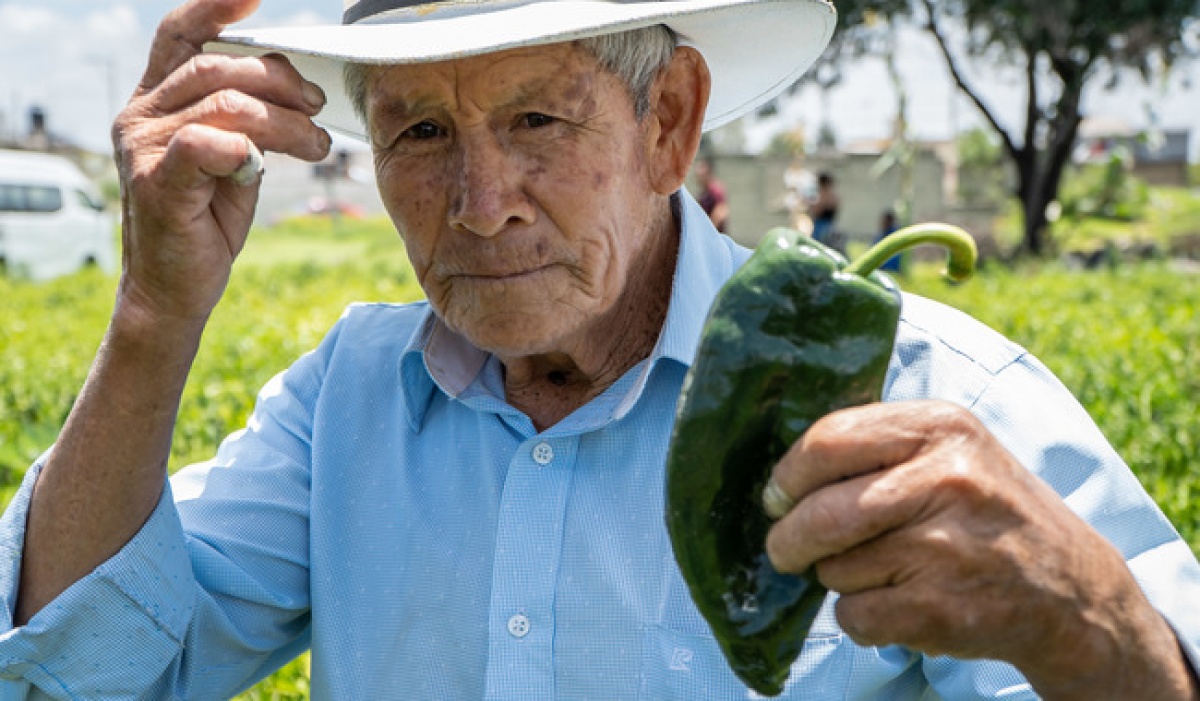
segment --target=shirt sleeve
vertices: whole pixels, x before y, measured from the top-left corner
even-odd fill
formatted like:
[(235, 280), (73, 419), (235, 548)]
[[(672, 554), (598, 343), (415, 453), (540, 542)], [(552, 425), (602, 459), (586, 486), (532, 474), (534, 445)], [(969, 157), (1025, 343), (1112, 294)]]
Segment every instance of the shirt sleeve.
[[(128, 689), (131, 682), (143, 685), (157, 676), (180, 648), (194, 604), (194, 593), (180, 581), (190, 577), (179, 522), (171, 503), (169, 487), (143, 528), (118, 554), (61, 594), (23, 627), (13, 628), (13, 622), (25, 523), (32, 489), (45, 458), (29, 469), (21, 488), (0, 523), (0, 543), (5, 555), (0, 563), (0, 593), (4, 604), (0, 611), (0, 674), (8, 681), (25, 680), (55, 698), (85, 698), (102, 696), (101, 690)], [(5, 683), (3, 698), (23, 698), (12, 690), (29, 685)], [(73, 682), (85, 676), (89, 683)]]
[(320, 348), (263, 387), (247, 428), (227, 438), (212, 461), (184, 469), (170, 480), (156, 508), (139, 532), (112, 558), (65, 591), (24, 626), (14, 628), (13, 619), (30, 495), (45, 458), (31, 468), (0, 523), (0, 683), (0, 699), (70, 698), (159, 699), (226, 698), (251, 685), (309, 647), (308, 531), (311, 419), (325, 369)]

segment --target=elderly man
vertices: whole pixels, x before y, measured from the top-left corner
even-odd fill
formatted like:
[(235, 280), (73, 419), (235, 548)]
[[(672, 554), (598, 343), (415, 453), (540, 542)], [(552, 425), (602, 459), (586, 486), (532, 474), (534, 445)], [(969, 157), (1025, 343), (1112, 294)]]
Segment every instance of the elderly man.
[[(675, 405), (710, 300), (749, 253), (718, 234), (681, 187), (703, 130), (767, 100), (810, 62), (833, 26), (830, 7), (810, 0), (696, 0), (616, 4), (591, 2), (473, 3), (407, 7), (389, 0), (348, 2), (345, 27), (236, 36), (224, 47), (265, 55), (234, 58), (199, 53), (226, 25), (252, 12), (254, 0), (193, 0), (163, 21), (142, 84), (113, 130), (124, 186), (124, 267), (110, 329), (59, 441), (32, 469), (2, 523), (4, 698), (224, 699), (311, 646), (314, 699), (740, 699), (749, 695), (723, 662), (674, 565), (662, 520), (662, 468)], [(767, 551), (781, 571), (816, 570), (833, 591), (792, 671), (783, 699), (1194, 698), (1200, 573), (1194, 558), (1073, 400), (1034, 359), (964, 316), (910, 296), (883, 404), (836, 413), (815, 426), (774, 470), (778, 485), (799, 503), (770, 533)], [(246, 237), (256, 199), (258, 147), (315, 161), (328, 152), (329, 136), (311, 121), (327, 102), (324, 123), (355, 132), (351, 104), (363, 112), (383, 196), (429, 302), (351, 307), (321, 345), (265, 387), (247, 428), (226, 440), (213, 460), (165, 480), (164, 466), (181, 391), (204, 327)], [(350, 103), (296, 71), (340, 90), (344, 58)]]

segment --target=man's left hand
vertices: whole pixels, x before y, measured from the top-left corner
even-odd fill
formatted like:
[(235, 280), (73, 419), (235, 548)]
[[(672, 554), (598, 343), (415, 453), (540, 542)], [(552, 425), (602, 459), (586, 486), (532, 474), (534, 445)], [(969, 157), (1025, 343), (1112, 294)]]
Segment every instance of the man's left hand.
[(1074, 513), (1047, 484), (1025, 469), (970, 412), (952, 404), (929, 401), (871, 405), (836, 412), (816, 423), (776, 466), (773, 477), (780, 488), (798, 503), (769, 531), (768, 556), (779, 571), (799, 573), (814, 565), (818, 580), (841, 595), (835, 608), (840, 625), (860, 645), (900, 644), (930, 655), (998, 659), (1013, 663), (1045, 698), (1193, 698), (1193, 679), (1172, 630), (1145, 598), (1118, 550)]

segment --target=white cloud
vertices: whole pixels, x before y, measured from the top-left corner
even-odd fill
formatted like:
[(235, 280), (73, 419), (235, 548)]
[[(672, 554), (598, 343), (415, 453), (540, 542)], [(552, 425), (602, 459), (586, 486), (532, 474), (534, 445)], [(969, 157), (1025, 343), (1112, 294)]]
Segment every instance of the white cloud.
[(109, 8), (99, 9), (92, 12), (87, 16), (85, 23), (87, 33), (93, 37), (102, 41), (129, 41), (137, 39), (142, 29), (136, 11), (126, 3)]
[(303, 10), (282, 19), (281, 26), (313, 26), (326, 25), (330, 23), (326, 17), (312, 10)]
[(279, 2), (269, 3), (269, 0), (264, 0), (260, 10), (237, 26), (244, 28), (257, 27), (294, 27), (328, 25), (338, 23), (338, 18), (330, 15), (327, 11), (323, 12), (310, 8), (295, 9), (291, 7), (281, 8)]
[(15, 4), (2, 4), (0, 8), (0, 35), (9, 34), (19, 36), (25, 34), (36, 33), (54, 25), (56, 21), (55, 13), (35, 7), (27, 7)]

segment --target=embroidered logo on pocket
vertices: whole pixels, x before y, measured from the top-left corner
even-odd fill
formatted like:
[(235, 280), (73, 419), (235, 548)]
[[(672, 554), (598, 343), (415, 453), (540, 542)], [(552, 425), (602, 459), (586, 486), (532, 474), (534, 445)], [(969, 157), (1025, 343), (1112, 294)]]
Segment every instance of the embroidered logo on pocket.
[(691, 671), (690, 664), (693, 660), (694, 654), (691, 649), (679, 647), (675, 647), (673, 650), (669, 667), (671, 670), (680, 671)]

